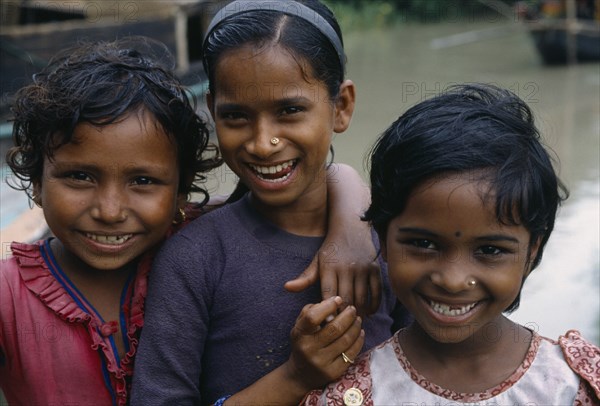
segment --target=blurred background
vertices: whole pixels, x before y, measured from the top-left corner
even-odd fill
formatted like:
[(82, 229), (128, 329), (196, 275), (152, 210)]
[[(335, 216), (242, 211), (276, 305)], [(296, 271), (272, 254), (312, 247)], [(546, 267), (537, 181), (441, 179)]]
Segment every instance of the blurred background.
[[(357, 106), (351, 128), (334, 139), (335, 160), (352, 165), (367, 179), (364, 163), (366, 153), (380, 133), (407, 108), (424, 99), (444, 91), (450, 85), (463, 82), (487, 82), (508, 88), (525, 100), (533, 109), (547, 144), (556, 154), (559, 173), (571, 192), (571, 196), (561, 209), (541, 266), (529, 278), (523, 290), (521, 308), (509, 317), (546, 336), (556, 338), (571, 328), (579, 329), (587, 339), (600, 344), (600, 0), (521, 1), (431, 0), (327, 0), (342, 25), (348, 62), (348, 75), (357, 85)], [(89, 0), (52, 1), (34, 0), (0, 0), (0, 151), (1, 155), (0, 222), (3, 257), (10, 255), (9, 244), (12, 240), (31, 241), (41, 238), (48, 233), (40, 209), (31, 209), (26, 194), (9, 188), (11, 176), (4, 164), (4, 155), (12, 143), (9, 104), (15, 90), (30, 82), (32, 74), (39, 70), (56, 51), (81, 39), (112, 39), (129, 35), (146, 35), (165, 42), (175, 57), (178, 75), (198, 98), (200, 112), (208, 119), (204, 106), (205, 79), (199, 59), (200, 44), (207, 23), (224, 2), (213, 1)], [(225, 166), (211, 174), (207, 187), (212, 194), (229, 194), (237, 179)]]

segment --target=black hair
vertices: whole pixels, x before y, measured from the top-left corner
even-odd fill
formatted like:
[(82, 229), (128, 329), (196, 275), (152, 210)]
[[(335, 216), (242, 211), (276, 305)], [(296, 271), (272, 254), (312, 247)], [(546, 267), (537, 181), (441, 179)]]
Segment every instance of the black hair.
[[(194, 101), (172, 72), (172, 57), (166, 46), (160, 42), (143, 37), (129, 37), (113, 42), (83, 42), (62, 51), (55, 56), (42, 71), (34, 75), (33, 83), (21, 89), (16, 93), (12, 108), (14, 116), (13, 136), (14, 146), (7, 152), (7, 163), (19, 180), (19, 185), (10, 185), (16, 189), (26, 191), (31, 198), (31, 185), (41, 181), (45, 156), (52, 159), (55, 149), (72, 141), (75, 126), (84, 122), (97, 126), (109, 125), (120, 121), (127, 114), (142, 109), (152, 114), (176, 146), (180, 176), (179, 193), (201, 192), (208, 201), (208, 194), (199, 184), (205, 180), (204, 173), (220, 165), (221, 161), (216, 147), (209, 144), (209, 133), (205, 123), (195, 112)], [(210, 158), (202, 157), (207, 151), (214, 152)]]
[[(342, 62), (334, 47), (328, 38), (312, 24), (296, 16), (291, 16), (275, 10), (252, 10), (226, 18), (211, 31), (203, 44), (203, 64), (209, 80), (209, 91), (214, 94), (215, 90), (215, 70), (221, 56), (229, 50), (235, 49), (247, 44), (255, 45), (259, 47), (277, 44), (288, 50), (292, 55), (309, 63), (314, 77), (326, 85), (331, 99), (335, 99), (339, 93), (339, 88), (344, 79), (345, 73), (345, 56)], [(343, 45), (342, 33), (338, 23), (332, 11), (322, 3), (317, 0), (296, 0), (317, 13), (327, 21), (334, 29)]]
[[(522, 225), (530, 232), (529, 248), (539, 240), (540, 244), (536, 257), (528, 259), (533, 269), (539, 264), (544, 248), (553, 229), (557, 210), (561, 202), (568, 197), (568, 191), (555, 173), (552, 159), (543, 145), (530, 108), (512, 92), (494, 86), (481, 84), (454, 85), (441, 94), (415, 105), (398, 118), (381, 136), (372, 149), (370, 157), (371, 204), (363, 219), (371, 222), (381, 239), (385, 238), (390, 221), (402, 212), (412, 191), (424, 182), (438, 175), (482, 170), (495, 197), (496, 218), (503, 224)], [(511, 312), (519, 306), (520, 293), (506, 311)]]

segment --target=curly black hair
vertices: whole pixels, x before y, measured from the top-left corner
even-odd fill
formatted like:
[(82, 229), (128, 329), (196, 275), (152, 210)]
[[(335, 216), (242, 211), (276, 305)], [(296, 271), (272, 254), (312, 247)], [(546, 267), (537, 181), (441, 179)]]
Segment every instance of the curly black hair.
[[(122, 119), (127, 113), (141, 109), (151, 113), (176, 145), (180, 175), (179, 194), (198, 192), (204, 195), (204, 202), (208, 201), (208, 193), (200, 184), (206, 180), (205, 173), (222, 163), (217, 147), (209, 142), (209, 132), (205, 123), (195, 111), (195, 99), (183, 86), (173, 73), (172, 56), (164, 44), (145, 37), (129, 37), (111, 42), (83, 42), (62, 51), (54, 57), (42, 71), (34, 75), (33, 83), (21, 89), (16, 93), (12, 107), (14, 118), (13, 135), (14, 145), (7, 153), (7, 164), (19, 180), (13, 188), (24, 191), (31, 197), (31, 186), (42, 180), (44, 157), (52, 158), (56, 149), (72, 141), (75, 126), (83, 122), (98, 126), (109, 125)], [(209, 157), (203, 156), (207, 152), (211, 153)]]

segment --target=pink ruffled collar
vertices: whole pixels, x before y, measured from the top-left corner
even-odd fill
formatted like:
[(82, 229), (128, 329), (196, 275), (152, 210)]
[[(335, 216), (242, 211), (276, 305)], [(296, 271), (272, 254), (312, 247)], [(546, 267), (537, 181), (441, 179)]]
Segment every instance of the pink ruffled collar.
[(100, 348), (105, 358), (108, 371), (116, 378), (116, 390), (119, 401), (126, 398), (127, 391), (125, 377), (131, 375), (133, 371), (133, 361), (139, 340), (139, 332), (143, 325), (144, 303), (147, 292), (147, 280), (153, 257), (153, 253), (146, 254), (140, 260), (135, 278), (130, 285), (128, 295), (132, 299), (125, 301), (123, 310), (128, 317), (127, 329), (126, 334), (129, 341), (129, 350), (119, 364), (111, 345), (105, 337), (114, 331), (114, 322), (103, 323), (99, 318), (90, 314), (80, 307), (72, 297), (51, 272), (42, 254), (43, 240), (35, 244), (12, 243), (11, 248), (13, 255), (19, 266), (20, 275), (26, 287), (60, 318), (68, 323), (80, 323), (86, 326), (93, 343), (91, 349), (95, 351)]

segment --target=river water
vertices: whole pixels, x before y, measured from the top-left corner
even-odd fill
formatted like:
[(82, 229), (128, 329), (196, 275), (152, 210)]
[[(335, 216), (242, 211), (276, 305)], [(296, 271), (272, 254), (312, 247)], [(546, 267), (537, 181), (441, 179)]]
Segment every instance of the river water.
[[(350, 164), (364, 173), (364, 153), (383, 130), (410, 106), (458, 82), (487, 82), (510, 88), (533, 108), (546, 143), (558, 154), (560, 175), (572, 194), (560, 210), (554, 232), (548, 243), (542, 263), (531, 275), (523, 289), (521, 307), (510, 317), (553, 339), (571, 328), (579, 329), (589, 340), (600, 343), (600, 197), (600, 64), (584, 64), (568, 67), (547, 67), (542, 64), (527, 33), (517, 29), (503, 30), (504, 22), (476, 22), (462, 21), (427, 25), (407, 24), (383, 30), (350, 31), (345, 37), (348, 60), (348, 75), (357, 85), (357, 106), (351, 127), (346, 133), (338, 135), (335, 141), (336, 160)], [(488, 30), (505, 34), (492, 38), (441, 49), (431, 48), (432, 40), (471, 31), (479, 32), (481, 37)]]
[[(547, 67), (542, 64), (527, 33), (517, 29), (503, 30), (508, 24), (498, 21), (457, 21), (437, 24), (402, 24), (393, 28), (347, 31), (345, 39), (349, 62), (347, 75), (357, 84), (357, 106), (351, 127), (346, 133), (337, 135), (334, 142), (336, 161), (351, 164), (365, 176), (364, 161), (365, 153), (380, 133), (408, 107), (443, 90), (453, 83), (468, 82), (489, 82), (511, 89), (528, 102), (534, 111), (547, 143), (557, 154), (560, 160), (560, 175), (571, 191), (571, 196), (559, 212), (554, 233), (549, 242), (541, 265), (529, 278), (523, 289), (521, 307), (510, 317), (547, 336), (555, 338), (572, 328), (578, 329), (590, 340), (600, 343), (600, 219), (600, 65), (596, 63), (566, 67)], [(458, 46), (436, 49), (431, 47), (432, 40), (471, 31), (488, 38)], [(234, 176), (225, 167), (211, 177), (210, 192), (223, 193), (230, 191)], [(7, 196), (9, 191), (2, 182), (3, 217), (6, 225), (10, 201), (21, 207), (27, 202), (22, 194)], [(489, 28), (504, 35), (483, 35)]]

